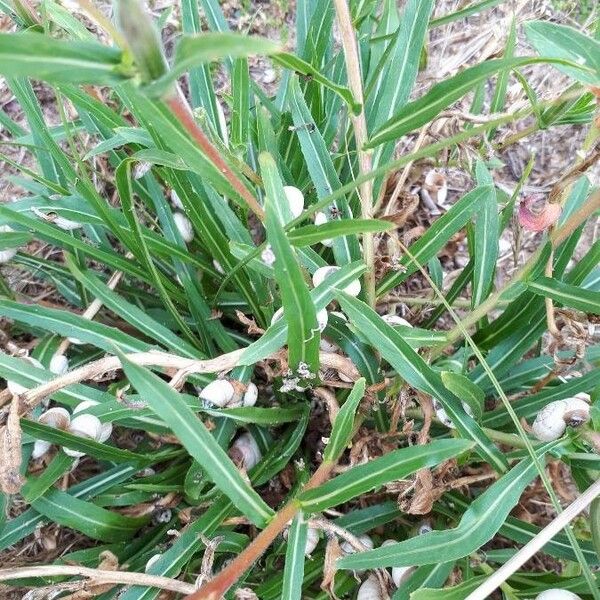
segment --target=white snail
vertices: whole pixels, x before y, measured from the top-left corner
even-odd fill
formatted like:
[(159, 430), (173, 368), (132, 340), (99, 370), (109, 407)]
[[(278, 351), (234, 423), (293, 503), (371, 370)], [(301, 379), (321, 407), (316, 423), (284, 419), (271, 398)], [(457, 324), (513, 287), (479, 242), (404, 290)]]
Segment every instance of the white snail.
[[(328, 221), (327, 217), (325, 213), (320, 211), (315, 214), (314, 223), (316, 226), (325, 225)], [(321, 240), (321, 244), (328, 247), (332, 247), (334, 242), (333, 243), (333, 239), (328, 238)]]
[[(99, 435), (94, 439), (97, 441), (103, 443), (109, 438), (112, 433), (112, 425), (109, 421), (108, 423), (101, 423), (101, 430)], [(91, 400), (87, 400), (80, 403), (74, 408), (73, 413), (74, 415), (91, 407), (98, 405), (98, 402)]]
[(145, 568), (145, 572), (148, 573), (153, 565), (161, 558), (162, 558), (162, 554), (159, 553), (154, 555), (150, 557), (146, 563)]
[[(321, 332), (326, 328), (328, 321), (328, 314), (326, 309), (322, 309), (317, 311), (316, 315), (318, 327)], [(283, 315), (283, 307), (280, 307), (273, 315), (271, 321), (271, 325), (278, 321)]]
[(276, 261), (276, 257), (274, 253), (270, 244), (269, 243), (261, 253), (261, 260), (264, 264), (268, 266), (272, 266)]
[(586, 401), (577, 396), (568, 399), (555, 401), (548, 404), (539, 411), (532, 426), (532, 432), (535, 437), (541, 441), (552, 441), (561, 437), (565, 432), (567, 425), (578, 425), (585, 421), (589, 418), (589, 414), (590, 408)]
[(250, 470), (259, 463), (262, 458), (262, 454), (254, 437), (249, 433), (244, 433), (235, 440), (229, 450), (229, 454), (234, 462), (246, 471)]
[[(415, 567), (407, 566), (402, 567), (392, 567), (391, 572), (392, 579), (397, 588), (405, 581), (406, 581), (415, 570)], [(393, 545), (397, 543), (395, 540), (388, 539), (382, 543), (382, 547)]]
[[(335, 272), (340, 269), (340, 267), (334, 266), (325, 266), (317, 269), (312, 277), (314, 288), (321, 284), (324, 280)], [(360, 281), (357, 279), (350, 283), (344, 288), (344, 292), (352, 296), (358, 296), (361, 290), (361, 286)]]
[[(46, 411), (39, 416), (38, 421), (43, 424), (58, 429), (65, 430), (69, 427), (70, 421), (70, 414), (66, 409), (59, 407), (55, 407)], [(38, 459), (47, 453), (52, 444), (45, 440), (36, 440), (33, 449), (31, 457), (34, 459)]]
[[(363, 547), (360, 551), (370, 550), (374, 548), (374, 543), (371, 537), (365, 534), (358, 536), (358, 539), (361, 543)], [(353, 554), (357, 552), (355, 548), (350, 542), (346, 540), (340, 544), (340, 548), (345, 555)]]
[(323, 338), (321, 338), (320, 343), (320, 350), (324, 352), (334, 353), (338, 352), (339, 348), (336, 344), (327, 340)]
[(58, 375), (62, 375), (68, 370), (69, 366), (69, 362), (66, 356), (59, 354), (54, 354), (50, 360), (49, 369), (53, 374)]
[(560, 589), (549, 589), (537, 595), (535, 600), (581, 600), (580, 596), (577, 595), (569, 591)]
[[(433, 403), (434, 410), (436, 414), (437, 419), (448, 428), (455, 429), (455, 425), (451, 418), (450, 418), (442, 404), (438, 400), (434, 398)], [(468, 415), (472, 417), (473, 413), (471, 407), (466, 403), (462, 401), (462, 406), (465, 411)]]
[(398, 326), (413, 327), (408, 321), (401, 317), (396, 315), (391, 314), (387, 314), (382, 316), (383, 321), (392, 326)]
[(173, 188), (170, 193), (170, 198), (172, 203), (174, 207), (180, 210), (184, 210), (184, 206), (183, 203), (177, 193)]
[(331, 311), (331, 313), (330, 314), (335, 316), (344, 321), (347, 322), (348, 320), (345, 314), (341, 312), (337, 311)]
[(82, 224), (59, 216), (54, 213), (48, 214), (45, 213), (35, 207), (32, 207), (32, 212), (33, 212), (44, 221), (51, 223), (55, 225), (61, 229), (66, 231), (70, 231), (81, 228)]
[[(16, 248), (5, 248), (0, 251), (0, 264), (9, 262), (16, 254), (18, 249)], [(6, 225), (0, 225), (0, 233), (9, 233), (14, 231), (10, 226)]]
[(213, 265), (216, 270), (221, 274), (225, 274), (225, 271), (223, 267), (220, 262), (215, 259), (213, 259)]
[[(7, 387), (11, 394), (16, 395), (20, 395), (26, 392), (29, 388), (26, 387), (16, 382), (7, 379)], [(33, 366), (37, 368), (44, 368), (42, 364), (36, 359), (31, 357), (23, 357), (23, 359)], [(23, 370), (27, 373), (27, 368)]]
[(370, 575), (360, 586), (355, 600), (383, 600), (384, 596), (379, 582), (375, 575)]
[[(101, 434), (102, 430), (102, 425), (99, 419), (93, 415), (89, 414), (82, 414), (72, 419), (69, 429), (70, 433), (79, 437), (85, 438), (97, 441)], [(63, 447), (64, 452), (69, 456), (78, 458), (84, 456), (85, 452)]]
[(295, 219), (301, 215), (304, 209), (304, 196), (300, 189), (294, 186), (287, 185), (283, 187), (292, 217)]
[(235, 392), (233, 385), (227, 379), (218, 379), (211, 382), (203, 388), (198, 397), (211, 405), (222, 408), (230, 404), (234, 396)]
[(434, 170), (430, 170), (425, 177), (425, 189), (426, 187), (437, 204), (443, 205), (447, 198), (447, 194), (448, 190), (446, 177), (442, 174)]
[[(317, 546), (320, 539), (319, 530), (315, 528), (309, 527), (307, 531), (306, 543), (304, 552), (306, 556), (310, 556)], [(283, 534), (285, 539), (287, 540), (289, 534), (287, 528)]]
[(258, 397), (258, 389), (256, 385), (251, 381), (248, 385), (244, 394), (242, 403), (244, 407), (251, 407), (255, 405)]
[(191, 242), (194, 238), (194, 230), (192, 224), (188, 218), (181, 212), (177, 211), (173, 213), (173, 219), (176, 226), (183, 240), (187, 243)]

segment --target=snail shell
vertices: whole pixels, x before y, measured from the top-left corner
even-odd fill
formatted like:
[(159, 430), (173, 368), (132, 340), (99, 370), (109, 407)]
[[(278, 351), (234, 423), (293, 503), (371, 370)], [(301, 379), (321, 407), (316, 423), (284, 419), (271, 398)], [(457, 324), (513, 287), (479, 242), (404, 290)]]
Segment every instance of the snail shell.
[(61, 354), (54, 354), (50, 360), (49, 369), (53, 374), (58, 375), (62, 375), (68, 370), (69, 366), (69, 362), (67, 357)]
[[(18, 249), (16, 248), (6, 248), (1, 250), (0, 251), (0, 264), (9, 262), (16, 254)], [(6, 225), (0, 225), (0, 233), (9, 233), (14, 231), (10, 226)]]
[[(334, 266), (325, 266), (317, 269), (314, 273), (312, 277), (313, 286), (316, 287), (320, 285), (327, 278), (340, 269), (340, 267)], [(360, 281), (357, 278), (346, 286), (343, 291), (348, 294), (355, 297), (360, 293), (361, 289)]]
[[(316, 226), (325, 225), (328, 221), (326, 214), (320, 211), (315, 214), (314, 223)], [(327, 247), (332, 247), (334, 242), (333, 243), (333, 239), (321, 239), (321, 244)]]
[(259, 463), (262, 458), (262, 454), (254, 437), (249, 433), (244, 433), (235, 440), (229, 450), (229, 454), (235, 464), (236, 464), (246, 471), (250, 470)]
[[(448, 428), (455, 429), (455, 426), (452, 420), (447, 413), (440, 401), (434, 398), (433, 403), (434, 410), (436, 414), (437, 419)], [(470, 406), (463, 401), (462, 406), (465, 411), (469, 416), (474, 416)]]
[[(319, 530), (315, 528), (309, 527), (307, 530), (307, 535), (305, 548), (304, 552), (306, 556), (310, 556), (317, 546), (320, 539)], [(289, 534), (287, 528), (283, 534), (285, 539), (287, 540)]]
[(582, 600), (579, 596), (569, 591), (560, 589), (549, 589), (542, 592), (536, 596), (536, 600)]
[(31, 456), (32, 459), (36, 460), (40, 458), (46, 454), (51, 447), (51, 443), (45, 440), (35, 440)]
[(558, 439), (564, 434), (567, 425), (578, 426), (589, 419), (590, 406), (580, 396), (570, 398), (551, 402), (542, 408), (538, 413), (532, 427), (532, 432), (535, 437), (542, 441), (552, 441)]
[(66, 430), (69, 428), (71, 420), (69, 412), (65, 409), (61, 407), (54, 407), (46, 411), (39, 416), (38, 421), (43, 424), (57, 429)]
[(383, 600), (384, 596), (381, 587), (377, 578), (375, 575), (370, 575), (360, 586), (355, 600)]
[[(102, 425), (100, 421), (96, 416), (89, 414), (81, 414), (72, 419), (69, 430), (75, 436), (91, 439), (96, 441), (100, 437), (102, 430)], [(64, 452), (69, 456), (80, 458), (85, 455), (85, 452), (75, 450), (67, 447), (63, 447)]]
[[(316, 312), (317, 323), (318, 327), (321, 332), (326, 328), (328, 321), (328, 314), (326, 309), (322, 309)], [(273, 315), (271, 321), (271, 325), (275, 324), (283, 315), (283, 307), (280, 307)]]
[(304, 209), (304, 196), (300, 189), (294, 186), (287, 185), (283, 187), (292, 217), (295, 219), (301, 215)]
[(258, 397), (258, 389), (256, 385), (251, 381), (248, 385), (246, 390), (244, 394), (242, 403), (244, 407), (251, 407), (255, 405)]
[[(112, 432), (112, 425), (109, 421), (108, 423), (101, 423), (102, 428), (99, 437), (95, 440), (102, 443), (109, 439)], [(73, 414), (76, 414), (89, 408), (98, 405), (98, 402), (91, 400), (87, 400), (78, 404), (73, 411)]]
[(261, 259), (264, 264), (268, 266), (272, 266), (276, 261), (276, 257), (274, 253), (270, 244), (269, 243), (261, 253)]
[(408, 321), (401, 317), (396, 315), (390, 314), (382, 315), (382, 319), (388, 324), (392, 326), (400, 326), (413, 327)]
[(148, 573), (153, 565), (162, 557), (162, 554), (158, 553), (150, 557), (146, 563), (144, 571)]
[(235, 394), (235, 390), (231, 382), (225, 379), (216, 379), (208, 384), (199, 394), (199, 398), (211, 405), (222, 408), (230, 404)]
[[(28, 388), (18, 383), (13, 381), (7, 380), (7, 387), (11, 394), (16, 395), (20, 395), (28, 391)], [(42, 364), (36, 359), (31, 357), (23, 357), (23, 360), (27, 361), (31, 365), (37, 368), (44, 368)], [(24, 372), (27, 372), (26, 368)]]
[(194, 238), (194, 231), (191, 221), (182, 213), (177, 211), (173, 213), (173, 219), (176, 226), (183, 240), (187, 243), (191, 242)]
[(170, 198), (172, 203), (174, 207), (180, 210), (184, 210), (184, 206), (183, 203), (177, 193), (173, 188), (170, 193)]
[[(403, 567), (392, 567), (391, 572), (392, 579), (397, 588), (405, 581), (406, 581), (415, 570), (415, 567), (409, 566)], [(393, 545), (397, 543), (395, 540), (389, 539), (382, 543), (382, 547)]]

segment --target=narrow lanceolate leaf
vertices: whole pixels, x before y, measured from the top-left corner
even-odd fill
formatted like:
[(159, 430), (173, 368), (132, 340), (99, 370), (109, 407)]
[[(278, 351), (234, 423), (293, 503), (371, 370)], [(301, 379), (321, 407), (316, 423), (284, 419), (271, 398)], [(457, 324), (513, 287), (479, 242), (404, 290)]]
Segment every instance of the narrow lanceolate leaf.
[(120, 50), (95, 42), (68, 42), (53, 39), (46, 35), (32, 32), (0, 34), (0, 73), (5, 76), (14, 77), (29, 77), (54, 83), (70, 83), (115, 84), (121, 82), (130, 76), (121, 64), (122, 54)]
[[(441, 112), (479, 84), (498, 72), (515, 68), (542, 61), (542, 59), (518, 58), (508, 59), (490, 60), (464, 70), (453, 77), (434, 86), (430, 91), (420, 98), (407, 104), (377, 130), (371, 138), (367, 146), (369, 148), (375, 147), (387, 141), (394, 140), (409, 132), (414, 130), (431, 121)], [(566, 61), (557, 61), (564, 64)]]
[(434, 4), (434, 0), (410, 0), (406, 5), (400, 23), (400, 27), (392, 42), (395, 46), (389, 60), (379, 76), (381, 80), (368, 112), (370, 124), (372, 128), (378, 127), (390, 119), (408, 100), (418, 72), (419, 59), (425, 38), (428, 23)]
[(282, 598), (293, 600), (300, 600), (302, 595), (302, 589), (304, 573), (305, 553), (306, 543), (307, 539), (308, 525), (304, 519), (302, 512), (299, 512), (294, 519), (288, 533), (282, 590)]
[(272, 56), (273, 61), (283, 67), (291, 70), (296, 73), (304, 75), (326, 87), (340, 96), (348, 106), (355, 113), (360, 110), (360, 104), (355, 101), (350, 90), (346, 87), (338, 85), (325, 77), (309, 63), (291, 53), (278, 53)]
[(122, 357), (125, 372), (130, 382), (145, 399), (152, 410), (167, 424), (189, 453), (203, 468), (218, 488), (233, 501), (240, 511), (259, 527), (264, 527), (273, 512), (245, 480), (229, 458), (227, 454), (218, 444), (195, 413), (187, 406), (179, 394), (165, 382), (146, 369), (133, 364)]
[(355, 327), (408, 384), (440, 401), (461, 435), (476, 442), (479, 455), (486, 460), (500, 472), (504, 472), (508, 465), (505, 457), (491, 441), (477, 424), (464, 410), (459, 399), (444, 386), (440, 374), (431, 368), (391, 326), (384, 322), (378, 314), (364, 303), (342, 292), (338, 296), (339, 302)]
[(528, 40), (541, 56), (565, 60), (576, 64), (578, 68), (557, 64), (556, 68), (569, 75), (580, 82), (595, 86), (600, 85), (600, 41), (584, 34), (571, 27), (554, 23), (538, 21), (533, 21), (525, 24), (525, 30)]
[(537, 473), (534, 463), (530, 459), (525, 459), (505, 475), (474, 501), (464, 514), (458, 526), (454, 529), (434, 531), (385, 547), (343, 558), (338, 561), (338, 566), (345, 569), (368, 568), (396, 566), (414, 566), (444, 562), (467, 556), (478, 549), (495, 535), (529, 483), (533, 480)]
[(380, 296), (404, 281), (419, 269), (419, 265), (423, 266), (445, 246), (452, 235), (459, 231), (482, 206), (489, 189), (485, 186), (476, 188), (464, 196), (443, 215), (430, 226), (426, 233), (409, 247), (409, 251), (400, 259), (400, 268), (387, 275), (380, 284), (377, 290), (377, 295)]
[(228, 32), (207, 32), (197, 35), (184, 35), (176, 46), (175, 57), (171, 70), (150, 86), (149, 91), (156, 93), (161, 93), (168, 89), (169, 85), (186, 72), (201, 65), (226, 58), (242, 58), (252, 55), (268, 55), (280, 51), (281, 47), (274, 42), (257, 36), (249, 36)]
[(593, 314), (600, 314), (600, 292), (588, 290), (546, 277), (541, 277), (528, 283), (528, 288), (534, 293), (551, 299), (565, 306)]
[(233, 65), (232, 82), (232, 89), (233, 103), (231, 119), (231, 143), (234, 149), (238, 147), (242, 153), (248, 141), (248, 137), (250, 114), (250, 79), (248, 61), (240, 58), (235, 60)]
[[(296, 76), (290, 80), (290, 109), (304, 158), (319, 199), (323, 199), (342, 186), (329, 151), (321, 134), (315, 126), (313, 117), (307, 105)], [(361, 254), (357, 238), (353, 236), (347, 236), (334, 239), (333, 249), (337, 265), (341, 266), (359, 258)], [(339, 198), (329, 206), (338, 210), (341, 220), (353, 218), (345, 198)]]
[(389, 230), (393, 228), (394, 224), (388, 221), (373, 219), (369, 220), (365, 219), (346, 219), (342, 221), (334, 221), (328, 222), (322, 225), (308, 225), (295, 229), (287, 234), (288, 239), (292, 245), (300, 247), (312, 245), (327, 239), (331, 239), (340, 236), (370, 232), (380, 232)]
[(327, 462), (336, 462), (351, 440), (354, 426), (355, 415), (361, 400), (364, 395), (366, 383), (365, 378), (360, 378), (355, 384), (350, 394), (339, 411), (335, 419), (329, 441), (327, 445), (322, 459)]
[(475, 222), (473, 245), (473, 254), (474, 264), (473, 277), (472, 308), (478, 306), (489, 294), (493, 284), (498, 253), (499, 224), (498, 207), (496, 193), (492, 178), (483, 163), (479, 161), (476, 166), (478, 184), (482, 189), (482, 210), (478, 211)]
[(473, 413), (473, 417), (477, 422), (481, 421), (484, 406), (485, 394), (483, 390), (464, 375), (444, 370), (441, 374), (442, 381), (446, 388), (470, 407)]
[(420, 469), (437, 465), (444, 461), (455, 457), (472, 448), (473, 444), (466, 440), (453, 439), (455, 440), (435, 440), (428, 444), (403, 448), (389, 453), (367, 463), (354, 467), (316, 488), (301, 493), (297, 500), (305, 512), (317, 512), (343, 503), (392, 481), (401, 479)]
[(32, 506), (35, 510), (48, 518), (52, 521), (71, 528), (83, 533), (90, 538), (110, 542), (131, 540), (137, 531), (149, 521), (149, 517), (127, 517), (92, 504), (57, 489), (51, 489), (43, 496), (32, 502)]
[(320, 333), (317, 324), (315, 307), (296, 256), (287, 239), (283, 228), (289, 217), (289, 205), (274, 161), (270, 155), (263, 153), (259, 158), (266, 194), (265, 207), (267, 236), (276, 258), (274, 265), (275, 276), (281, 295), (285, 322), (288, 327), (288, 347), (290, 368), (295, 372), (303, 362), (311, 373), (316, 375), (318, 370)]

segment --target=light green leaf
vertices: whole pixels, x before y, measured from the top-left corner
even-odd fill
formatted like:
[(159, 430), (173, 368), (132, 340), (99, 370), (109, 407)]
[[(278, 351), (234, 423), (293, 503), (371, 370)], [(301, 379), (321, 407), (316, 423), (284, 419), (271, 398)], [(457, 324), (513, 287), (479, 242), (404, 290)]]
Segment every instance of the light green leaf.
[(441, 374), (442, 381), (446, 388), (470, 407), (473, 413), (473, 417), (477, 422), (481, 421), (484, 406), (485, 394), (482, 389), (465, 376), (449, 371), (443, 371)]
[(331, 221), (321, 225), (308, 225), (297, 228), (288, 233), (287, 236), (290, 243), (295, 246), (309, 246), (315, 244), (324, 240), (346, 235), (357, 234), (361, 234), (367, 232), (380, 232), (389, 230), (394, 227), (392, 222), (374, 219), (345, 219), (341, 221)]
[(298, 501), (305, 512), (317, 512), (343, 503), (392, 481), (404, 478), (420, 469), (435, 466), (446, 460), (455, 457), (472, 448), (474, 444), (466, 440), (455, 439), (453, 440), (435, 440), (426, 445), (417, 445), (396, 450), (369, 462), (352, 468), (318, 487), (305, 491), (299, 495)]
[[(511, 510), (515, 506), (524, 490), (538, 473), (532, 460), (525, 459), (490, 487), (473, 502), (464, 514), (458, 526), (453, 529), (433, 531), (386, 547), (341, 558), (337, 562), (338, 566), (345, 569), (368, 568), (377, 568), (393, 566), (415, 566), (455, 560), (469, 555), (477, 550), (497, 533)], [(540, 452), (540, 457), (552, 446), (548, 445)]]
[(582, 287), (572, 285), (546, 277), (541, 277), (527, 283), (528, 288), (536, 294), (549, 298), (565, 306), (577, 309), (590, 314), (600, 314), (600, 292), (584, 289)]
[(577, 80), (586, 84), (596, 86), (600, 85), (600, 41), (571, 27), (545, 21), (532, 21), (525, 24), (525, 30), (527, 38), (540, 56), (572, 62), (574, 66), (555, 64), (556, 68)]
[(52, 39), (50, 36), (32, 32), (0, 33), (0, 74), (10, 77), (29, 77), (54, 83), (101, 84), (115, 84), (121, 82), (131, 76), (121, 64), (122, 54), (120, 50), (96, 42), (66, 41)]
[(266, 193), (265, 208), (267, 237), (275, 255), (274, 269), (282, 300), (283, 314), (288, 330), (288, 348), (290, 368), (296, 373), (302, 362), (315, 377), (318, 371), (320, 333), (317, 325), (316, 312), (308, 287), (304, 279), (298, 260), (285, 235), (283, 228), (289, 217), (289, 206), (285, 192), (274, 161), (270, 155), (262, 153), (259, 158)]
[(352, 437), (355, 415), (361, 400), (364, 396), (366, 384), (365, 378), (360, 378), (355, 384), (350, 394), (339, 411), (333, 424), (331, 435), (323, 456), (324, 462), (336, 462), (350, 442)]
[(308, 525), (304, 519), (302, 512), (299, 512), (294, 519), (288, 533), (282, 590), (281, 598), (287, 600), (300, 600), (302, 595), (302, 589), (304, 572), (305, 554), (306, 543), (307, 539)]

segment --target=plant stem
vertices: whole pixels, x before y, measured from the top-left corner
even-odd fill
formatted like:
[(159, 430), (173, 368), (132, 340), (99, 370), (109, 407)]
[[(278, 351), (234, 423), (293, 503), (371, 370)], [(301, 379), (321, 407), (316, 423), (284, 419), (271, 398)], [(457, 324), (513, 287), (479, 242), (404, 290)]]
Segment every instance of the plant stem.
[[(369, 174), (372, 168), (371, 153), (362, 149), (368, 140), (367, 124), (364, 109), (364, 97), (358, 48), (350, 13), (346, 0), (334, 0), (337, 19), (341, 34), (344, 54), (348, 76), (349, 87), (355, 99), (361, 106), (359, 113), (349, 115), (352, 121), (357, 151), (360, 175)], [(367, 268), (364, 277), (367, 298), (369, 305), (374, 307), (376, 299), (375, 292), (374, 245), (374, 238), (372, 233), (363, 233), (363, 248), (364, 258)], [(361, 215), (363, 219), (371, 219), (373, 212), (373, 182), (371, 178), (361, 182), (359, 186), (359, 194), (361, 205)]]
[(166, 103), (180, 123), (192, 137), (201, 149), (209, 159), (227, 179), (233, 188), (247, 204), (250, 209), (261, 221), (264, 220), (264, 212), (253, 195), (244, 184), (233, 172), (229, 166), (213, 145), (205, 134), (195, 121), (191, 112), (179, 93), (175, 93), (166, 99)]
[[(213, 579), (204, 585), (200, 589), (186, 597), (186, 600), (220, 600), (231, 586), (253, 565), (268, 548), (276, 537), (281, 533), (302, 507), (297, 500), (292, 500), (281, 509), (245, 550), (241, 553), (224, 569)], [(328, 480), (336, 464), (332, 462), (323, 462), (313, 475), (304, 488), (305, 490), (317, 487)]]

